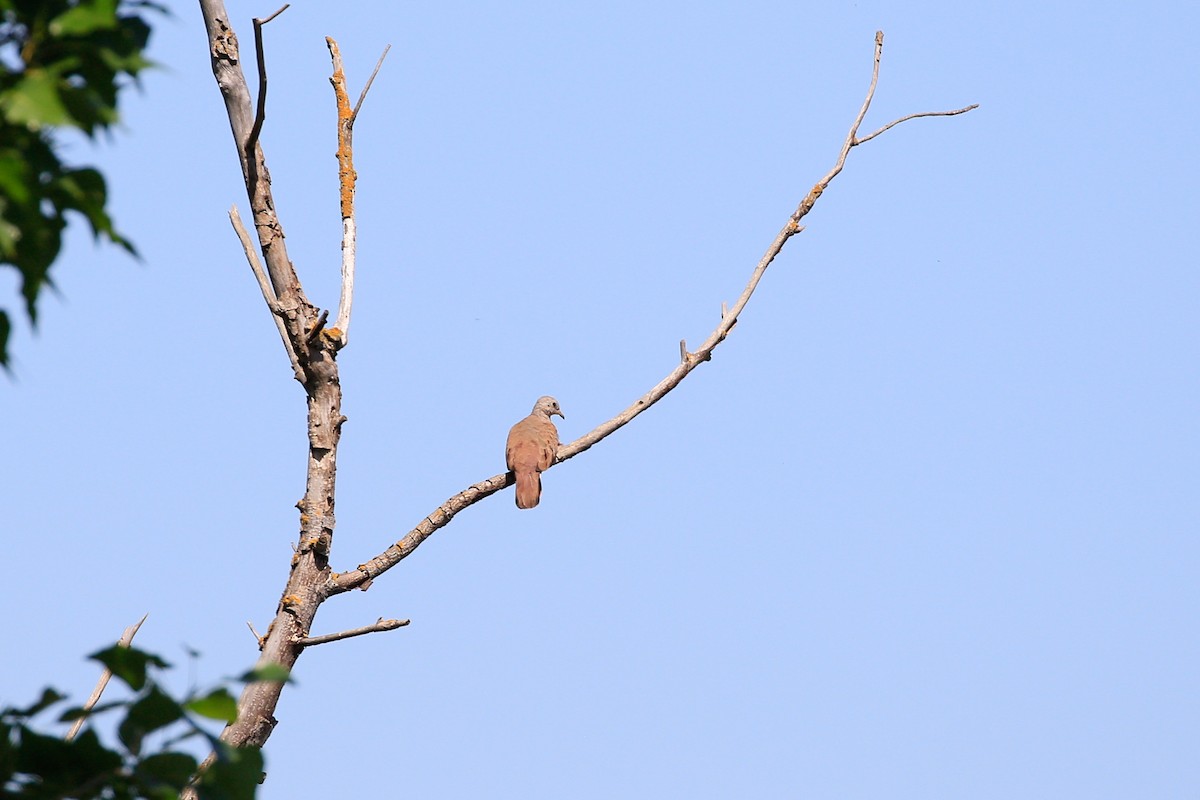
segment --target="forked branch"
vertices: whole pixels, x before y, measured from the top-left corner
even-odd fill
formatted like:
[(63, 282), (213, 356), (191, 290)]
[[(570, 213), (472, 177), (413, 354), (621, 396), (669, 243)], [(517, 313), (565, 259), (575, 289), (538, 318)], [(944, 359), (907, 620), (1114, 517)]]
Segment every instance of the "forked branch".
[[(867, 137), (858, 139), (857, 132), (868, 111), (876, 90), (884, 36), (881, 31), (876, 33), (872, 76), (864, 102), (849, 131), (833, 168), (812, 188), (789, 218), (752, 272), (744, 291), (730, 309), (722, 306), (721, 320), (706, 340), (694, 351), (689, 352), (685, 342), (680, 342), (680, 362), (668, 375), (625, 410), (574, 441), (560, 447), (555, 463), (560, 463), (585, 451), (631, 421), (659, 401), (700, 364), (711, 359), (712, 352), (732, 330), (767, 269), (791, 237), (803, 230), (800, 220), (808, 214), (830, 182), (840, 173), (852, 148), (907, 120), (927, 116), (945, 116), (961, 114), (978, 106), (974, 105), (958, 110), (912, 114), (894, 121)], [(448, 499), (405, 535), (381, 553), (353, 570), (331, 576), (325, 590), (330, 595), (367, 586), (374, 578), (397, 564), (462, 510), (512, 484), (510, 474), (502, 473), (472, 485)]]
[(340, 207), (343, 231), (342, 240), (341, 285), (338, 313), (334, 326), (326, 331), (336, 349), (347, 345), (354, 290), (356, 265), (356, 240), (357, 232), (354, 214), (354, 195), (357, 176), (353, 164), (353, 126), (372, 83), (390, 47), (384, 49), (353, 110), (350, 106), (342, 58), (336, 41), (331, 37), (325, 37), (331, 55), (333, 71), (330, 81), (334, 89), (337, 108), (337, 157), (339, 168)]

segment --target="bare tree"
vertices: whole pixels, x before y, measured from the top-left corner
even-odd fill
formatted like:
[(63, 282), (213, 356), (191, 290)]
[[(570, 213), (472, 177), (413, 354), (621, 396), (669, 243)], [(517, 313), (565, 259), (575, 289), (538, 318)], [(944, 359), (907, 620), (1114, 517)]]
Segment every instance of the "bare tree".
[[(307, 395), (309, 448), (305, 492), (300, 502), (299, 534), (288, 577), (272, 624), (260, 639), (259, 665), (277, 664), (290, 669), (306, 647), (358, 635), (401, 627), (406, 621), (386, 620), (345, 632), (314, 636), (310, 627), (322, 602), (353, 589), (366, 589), (372, 581), (395, 566), (459, 512), (514, 483), (511, 473), (498, 474), (472, 484), (446, 500), (397, 540), (368, 561), (346, 572), (335, 572), (329, 564), (335, 522), (334, 507), (337, 450), (343, 421), (337, 354), (347, 344), (354, 287), (355, 250), (353, 128), (371, 81), (351, 108), (337, 43), (329, 39), (338, 125), (338, 155), (343, 226), (342, 291), (335, 323), (308, 300), (287, 255), (281, 224), (276, 214), (259, 135), (265, 118), (267, 80), (261, 28), (275, 16), (254, 20), (258, 70), (257, 106), (253, 102), (242, 68), (237, 39), (222, 0), (199, 0), (208, 34), (213, 72), (224, 100), (244, 178), (258, 244), (256, 248), (234, 208), (230, 215), (278, 328), (296, 377)], [(862, 137), (857, 134), (875, 94), (884, 34), (875, 35), (873, 71), (866, 97), (848, 132), (832, 169), (810, 189), (752, 271), (747, 286), (732, 307), (722, 307), (720, 321), (707, 339), (693, 351), (681, 340), (679, 364), (633, 404), (579, 438), (558, 448), (555, 465), (584, 452), (654, 405), (711, 355), (734, 327), (769, 265), (787, 242), (803, 229), (800, 223), (842, 168), (851, 149), (912, 118), (959, 115), (976, 107), (910, 114)], [(240, 698), (238, 719), (222, 733), (222, 739), (234, 746), (263, 746), (277, 723), (273, 715), (282, 690), (279, 682), (262, 681), (249, 684)]]

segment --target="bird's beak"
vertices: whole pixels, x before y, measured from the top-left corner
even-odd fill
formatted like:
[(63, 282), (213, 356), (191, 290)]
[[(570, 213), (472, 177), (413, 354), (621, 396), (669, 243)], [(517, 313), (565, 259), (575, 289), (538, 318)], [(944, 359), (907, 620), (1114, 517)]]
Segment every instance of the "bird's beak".
[(553, 414), (557, 414), (561, 418), (565, 420), (565, 416), (560, 410), (558, 411), (553, 412)]

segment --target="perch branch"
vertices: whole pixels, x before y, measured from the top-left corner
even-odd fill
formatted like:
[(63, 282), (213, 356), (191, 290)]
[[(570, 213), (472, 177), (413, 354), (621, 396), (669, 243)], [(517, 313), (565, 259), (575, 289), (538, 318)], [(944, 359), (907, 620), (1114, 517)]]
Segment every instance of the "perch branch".
[(294, 642), (301, 647), (312, 646), (377, 632), (385, 632), (409, 625), (411, 620), (384, 619), (380, 618), (373, 624), (336, 633), (310, 637), (299, 638)]
[[(876, 32), (872, 77), (865, 100), (845, 140), (833, 169), (813, 187), (787, 221), (753, 271), (743, 292), (730, 309), (723, 306), (719, 324), (697, 350), (688, 353), (685, 341), (680, 342), (680, 363), (663, 379), (624, 411), (572, 442), (560, 446), (554, 463), (560, 463), (587, 450), (631, 421), (665, 396), (701, 363), (710, 360), (712, 352), (733, 328), (765, 272), (790, 238), (803, 230), (800, 220), (807, 215), (828, 184), (840, 173), (850, 149), (858, 143), (856, 133), (868, 110), (876, 89), (883, 44), (883, 32)], [(351, 571), (332, 574), (324, 590), (330, 595), (365, 586), (413, 552), (427, 538), (450, 522), (458, 512), (512, 484), (511, 473), (502, 473), (472, 485), (448, 499), (400, 539), (378, 555)], [(924, 115), (948, 115), (942, 111)]]
[[(84, 714), (77, 718), (72, 726), (64, 737), (66, 741), (71, 741), (77, 736), (87, 719), (87, 713), (96, 705), (112, 676), (111, 670), (106, 667), (88, 699), (82, 707)], [(136, 623), (126, 628), (116, 644), (121, 647), (129, 647), (135, 635), (148, 617), (148, 612)]]
[(274, 293), (248, 232), (245, 228), (235, 204), (229, 211), (230, 220), (241, 243), (248, 261), (258, 283), (264, 299), (272, 315), (293, 369), (296, 380), (304, 383), (304, 373), (287, 332), (283, 319), (283, 311)]

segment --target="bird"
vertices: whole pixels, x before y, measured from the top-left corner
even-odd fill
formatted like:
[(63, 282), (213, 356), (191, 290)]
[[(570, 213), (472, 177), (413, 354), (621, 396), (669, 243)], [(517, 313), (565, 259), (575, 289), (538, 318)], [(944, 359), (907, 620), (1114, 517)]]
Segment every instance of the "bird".
[(550, 396), (542, 396), (536, 402), (530, 414), (512, 427), (508, 435), (506, 446), (506, 465), (515, 475), (515, 499), (518, 509), (529, 509), (538, 505), (541, 492), (541, 473), (553, 464), (559, 445), (558, 432), (550, 417), (556, 415), (565, 419), (557, 400)]

